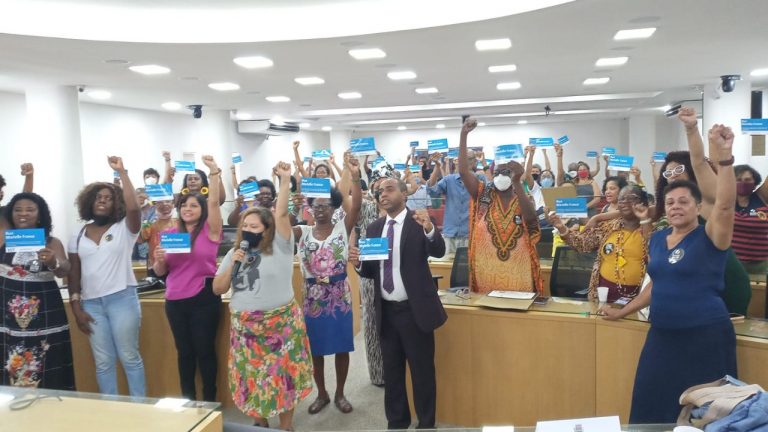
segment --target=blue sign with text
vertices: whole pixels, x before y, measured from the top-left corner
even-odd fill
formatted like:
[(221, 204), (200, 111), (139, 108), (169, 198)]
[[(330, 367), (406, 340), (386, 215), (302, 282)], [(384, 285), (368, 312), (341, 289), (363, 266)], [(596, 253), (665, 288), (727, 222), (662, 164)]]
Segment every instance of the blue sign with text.
[(165, 252), (169, 254), (180, 253), (189, 253), (191, 250), (191, 238), (189, 233), (161, 233), (160, 238), (160, 247), (165, 250)]
[(555, 210), (558, 215), (563, 218), (585, 218), (588, 216), (587, 199), (582, 197), (583, 198), (557, 198), (555, 201)]
[(389, 257), (389, 249), (388, 238), (384, 237), (375, 237), (371, 238), (359, 239), (360, 261), (379, 260), (387, 260)]
[(741, 128), (742, 134), (760, 135), (764, 135), (768, 134), (768, 119), (741, 119)]
[(457, 148), (449, 148), (447, 155), (448, 158), (458, 158), (459, 154), (459, 149)]
[(241, 164), (243, 161), (242, 156), (238, 153), (232, 153), (232, 163), (235, 164)]
[(301, 185), (301, 193), (308, 198), (330, 198), (331, 192), (331, 188), (330, 179), (326, 178), (302, 178)]
[(561, 136), (563, 137), (558, 138), (558, 143), (561, 145), (565, 145), (569, 143), (570, 141), (568, 136), (567, 135)]
[(533, 145), (539, 147), (552, 147), (554, 144), (554, 139), (551, 137), (546, 137), (544, 138), (529, 138), (529, 145)]
[(605, 155), (615, 155), (616, 153), (616, 148), (612, 147), (603, 147), (602, 150), (602, 154)]
[(259, 187), (258, 183), (254, 181), (249, 181), (251, 182), (243, 183), (239, 188), (239, 194), (247, 198), (252, 198), (259, 193)]
[(313, 151), (312, 154), (312, 159), (317, 160), (329, 160), (331, 155), (331, 151), (327, 149), (322, 150)]
[(597, 151), (587, 151), (586, 156), (588, 158), (597, 158), (598, 156), (598, 155)]
[(42, 249), (46, 246), (46, 241), (45, 230), (41, 228), (37, 228), (33, 229), (23, 229), (5, 230), (5, 251), (10, 253), (23, 252), (36, 252)]
[(634, 161), (634, 156), (612, 155), (609, 159), (607, 169), (611, 170), (622, 171), (630, 171), (633, 165)]
[(174, 198), (172, 190), (172, 184), (168, 183), (162, 184), (153, 184), (145, 185), (145, 190), (149, 198), (153, 201), (166, 201), (173, 200)]
[(419, 143), (419, 141), (411, 141), (409, 144), (410, 147), (414, 147), (412, 148), (418, 147)]
[(405, 171), (406, 169), (406, 164), (396, 163), (393, 166), (395, 170), (401, 171)]
[(350, 141), (350, 150), (353, 154), (358, 155), (372, 155), (377, 154), (373, 137), (365, 137), (363, 138), (357, 138)]
[(409, 170), (412, 172), (420, 172), (421, 170), (421, 166), (418, 164), (413, 164), (409, 166)]
[(667, 152), (654, 152), (652, 156), (652, 160), (656, 162), (664, 162), (666, 158), (667, 154)]
[(501, 164), (513, 161), (521, 162), (524, 158), (524, 153), (523, 148), (521, 144), (507, 144), (503, 145), (500, 145), (495, 148), (494, 160), (497, 164)]
[(441, 152), (446, 152), (448, 149), (448, 140), (445, 138), (442, 139), (428, 140), (428, 150), (429, 154)]
[(177, 173), (195, 173), (195, 161), (189, 161), (179, 160), (175, 162), (174, 166)]

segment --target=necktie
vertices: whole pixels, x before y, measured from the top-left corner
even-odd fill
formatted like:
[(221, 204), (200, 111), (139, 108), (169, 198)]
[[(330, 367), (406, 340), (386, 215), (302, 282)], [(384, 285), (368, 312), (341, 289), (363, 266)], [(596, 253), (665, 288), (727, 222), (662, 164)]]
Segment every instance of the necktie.
[(388, 293), (392, 293), (394, 289), (393, 274), (393, 248), (395, 247), (394, 242), (394, 228), (395, 220), (390, 220), (388, 223), (387, 236), (389, 247), (389, 255), (388, 259), (384, 262), (384, 275), (383, 286), (384, 290)]

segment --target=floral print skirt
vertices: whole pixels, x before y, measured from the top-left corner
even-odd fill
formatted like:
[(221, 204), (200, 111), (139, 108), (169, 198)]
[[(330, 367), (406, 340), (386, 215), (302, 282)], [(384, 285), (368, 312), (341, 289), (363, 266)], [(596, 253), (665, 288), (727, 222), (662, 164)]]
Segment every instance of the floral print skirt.
[(304, 302), (303, 307), (307, 330), (310, 343), (311, 352), (313, 356), (321, 356), (354, 351), (353, 319), (351, 303), (351, 294), (347, 279), (328, 284), (324, 283), (311, 283), (305, 279)]
[(292, 300), (290, 304), (265, 312), (257, 311), (235, 312), (231, 313), (230, 350), (228, 359), (230, 390), (236, 406), (246, 415), (265, 418), (272, 417), (292, 409), (312, 392), (312, 363), (308, 351), (308, 340), (301, 310), (296, 302)]

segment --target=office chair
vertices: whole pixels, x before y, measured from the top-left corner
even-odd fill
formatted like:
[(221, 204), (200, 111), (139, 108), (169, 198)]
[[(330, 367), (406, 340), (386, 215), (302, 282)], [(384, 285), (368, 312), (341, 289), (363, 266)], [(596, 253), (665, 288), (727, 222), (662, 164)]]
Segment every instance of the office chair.
[(550, 281), (550, 291), (552, 296), (563, 297), (582, 298), (586, 298), (592, 270), (596, 257), (596, 252), (588, 253), (581, 253), (567, 246), (561, 246), (556, 249), (552, 269)]
[(450, 287), (468, 287), (469, 283), (468, 254), (468, 247), (458, 247), (456, 250), (450, 276)]

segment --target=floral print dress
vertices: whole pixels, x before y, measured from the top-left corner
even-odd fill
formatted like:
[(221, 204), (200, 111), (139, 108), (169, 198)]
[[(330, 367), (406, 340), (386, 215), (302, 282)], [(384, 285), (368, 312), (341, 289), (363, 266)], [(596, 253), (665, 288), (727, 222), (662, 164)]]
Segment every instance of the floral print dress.
[(324, 240), (317, 240), (313, 234), (314, 226), (300, 226), (302, 233), (298, 245), (298, 252), (304, 277), (304, 294), (303, 309), (312, 356), (320, 356), (354, 351), (353, 339), (351, 295), (347, 278), (348, 236), (343, 218), (336, 223), (330, 235)]
[(35, 387), (64, 390), (74, 390), (74, 379), (72, 355), (68, 322), (58, 285), (52, 272), (37, 260), (37, 252), (6, 253), (4, 245), (0, 250), (0, 296), (2, 311), (2, 321), (0, 321), (0, 353), (2, 357), (2, 372), (0, 385), (7, 385), (25, 387)]

